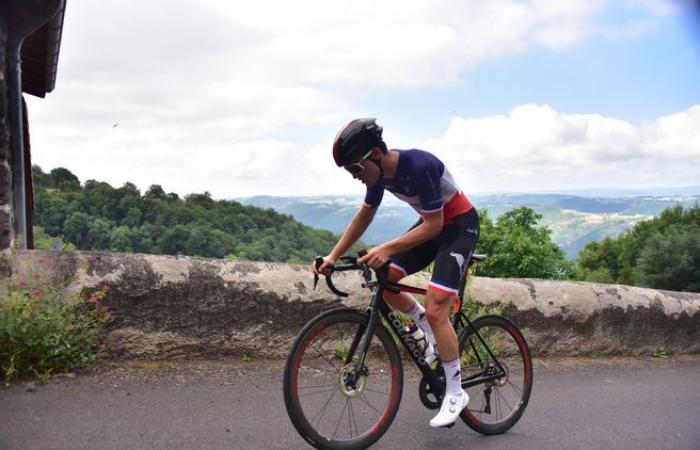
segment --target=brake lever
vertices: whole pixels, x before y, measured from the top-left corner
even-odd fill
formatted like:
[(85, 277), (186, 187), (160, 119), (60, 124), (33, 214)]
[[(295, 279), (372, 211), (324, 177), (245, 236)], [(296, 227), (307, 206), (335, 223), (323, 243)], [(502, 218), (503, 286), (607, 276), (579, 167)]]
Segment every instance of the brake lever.
[(377, 274), (377, 280), (382, 287), (386, 290), (393, 293), (401, 293), (400, 289), (392, 283), (388, 281), (389, 262), (374, 272)]
[[(323, 257), (319, 256), (318, 255), (315, 259), (316, 270), (317, 269), (318, 270), (323, 263), (324, 261)], [(315, 290), (317, 286), (319, 280), (319, 276), (318, 273), (314, 272), (314, 279), (313, 290)]]

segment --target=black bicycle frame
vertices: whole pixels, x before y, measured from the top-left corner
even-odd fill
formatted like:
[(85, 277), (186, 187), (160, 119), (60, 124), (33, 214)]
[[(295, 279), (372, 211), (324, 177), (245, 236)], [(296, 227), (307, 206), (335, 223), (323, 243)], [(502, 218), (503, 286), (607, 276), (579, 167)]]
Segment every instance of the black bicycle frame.
[[(370, 344), (380, 318), (384, 319), (389, 324), (407, 352), (424, 377), (433, 392), (438, 393), (441, 398), (444, 394), (444, 384), (440, 379), (436, 371), (431, 368), (426, 362), (422, 351), (416, 346), (415, 342), (405, 330), (405, 326), (387, 304), (383, 297), (383, 287), (374, 290), (368, 311), (369, 315), (369, 321), (366, 329), (360, 326), (349, 349), (346, 364), (350, 362), (361, 340), (363, 335), (368, 337), (364, 341), (359, 354), (360, 358), (355, 367), (355, 373), (356, 377), (362, 374), (365, 366), (365, 361)], [(477, 331), (475, 329), (477, 335), (493, 360), (498, 366), (499, 372), (493, 375), (484, 375), (478, 373), (471, 377), (462, 381), (462, 387), (466, 388), (487, 382), (501, 377), (505, 371)], [(466, 320), (468, 328), (463, 326), (461, 333), (466, 332), (470, 329), (474, 329), (471, 321), (460, 310), (453, 320), (453, 325), (456, 329), (457, 323)], [(475, 351), (480, 363), (483, 363), (479, 354)], [(354, 385), (356, 379), (351, 382)]]

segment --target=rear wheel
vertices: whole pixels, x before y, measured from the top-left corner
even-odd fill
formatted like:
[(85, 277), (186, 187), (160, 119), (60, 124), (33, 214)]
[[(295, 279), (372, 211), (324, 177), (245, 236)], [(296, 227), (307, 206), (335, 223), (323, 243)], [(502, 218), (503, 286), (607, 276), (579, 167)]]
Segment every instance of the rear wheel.
[(310, 321), (300, 332), (287, 359), (284, 375), (284, 395), (287, 412), (293, 424), (302, 437), (315, 447), (321, 449), (364, 449), (376, 442), (388, 429), (397, 412), (402, 394), (403, 376), (399, 352), (390, 334), (382, 324), (378, 324), (372, 339), (364, 367), (357, 371), (358, 352), (362, 347), (369, 318), (368, 314), (344, 308), (323, 313)]
[(465, 388), (470, 398), (469, 404), (460, 416), (467, 425), (479, 433), (490, 435), (503, 433), (512, 427), (521, 417), (528, 403), (532, 386), (532, 365), (530, 353), (526, 342), (522, 334), (512, 322), (500, 316), (484, 316), (475, 320), (472, 327), (465, 328), (459, 339), (462, 373), (462, 384), (470, 380), (476, 382), (479, 378), (501, 374), (497, 378)]

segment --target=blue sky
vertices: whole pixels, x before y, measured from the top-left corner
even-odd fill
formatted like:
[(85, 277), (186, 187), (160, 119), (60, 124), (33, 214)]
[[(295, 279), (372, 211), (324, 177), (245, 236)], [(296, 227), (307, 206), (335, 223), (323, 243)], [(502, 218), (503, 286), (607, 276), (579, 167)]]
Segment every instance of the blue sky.
[[(403, 92), (375, 92), (367, 102), (368, 110), (383, 111), (383, 105), (390, 105), (381, 116), (391, 116), (392, 120), (405, 125), (407, 133), (413, 127), (422, 133), (426, 128), (437, 134), (444, 128), (449, 117), (456, 115), (479, 116), (499, 114), (517, 105), (530, 103), (547, 104), (561, 112), (578, 113), (597, 113), (626, 120), (636, 124), (653, 121), (661, 116), (683, 110), (700, 103), (700, 20), (690, 13), (657, 18), (649, 32), (637, 38), (611, 40), (601, 37), (590, 39), (565, 49), (554, 49), (543, 47), (531, 52), (505, 59), (488, 62), (465, 74), (463, 80), (455, 85)], [(618, 7), (604, 16), (603, 20), (629, 22), (639, 18), (635, 11)]]
[(67, 7), (56, 89), (45, 99), (28, 98), (31, 118), (33, 161), (47, 170), (64, 165), (83, 179), (95, 178), (118, 186), (129, 180), (143, 189), (155, 183), (180, 194), (208, 191), (218, 198), (261, 195), (361, 194), (362, 187), (333, 165), (329, 149), (337, 129), (356, 116), (378, 117), (390, 147), (430, 149), (445, 161), (466, 193), (699, 185), (700, 174), (700, 19), (692, 2), (680, 0), (601, 0), (381, 1), (367, 0), (324, 2), (319, 0), (242, 2), (177, 0), (167, 2), (168, 18), (162, 16), (166, 2), (72, 0)]

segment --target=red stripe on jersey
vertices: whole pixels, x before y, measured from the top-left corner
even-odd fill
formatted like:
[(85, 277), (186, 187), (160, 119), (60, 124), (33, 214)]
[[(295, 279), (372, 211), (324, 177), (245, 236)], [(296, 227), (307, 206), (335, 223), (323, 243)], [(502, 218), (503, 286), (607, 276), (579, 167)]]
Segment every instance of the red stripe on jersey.
[(473, 208), (473, 205), (463, 192), (459, 191), (447, 204), (444, 205), (444, 223), (446, 224), (451, 223), (452, 219), (457, 216), (465, 213), (469, 211)]

